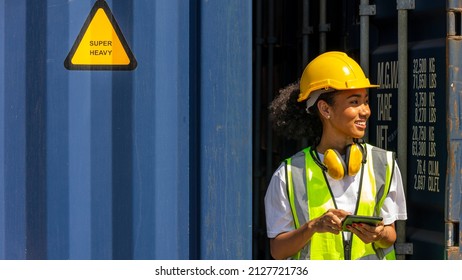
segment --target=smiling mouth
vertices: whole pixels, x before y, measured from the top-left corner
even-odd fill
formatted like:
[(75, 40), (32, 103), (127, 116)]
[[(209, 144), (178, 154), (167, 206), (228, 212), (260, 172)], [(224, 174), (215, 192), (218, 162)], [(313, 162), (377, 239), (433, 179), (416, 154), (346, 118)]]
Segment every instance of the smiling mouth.
[(358, 121), (354, 123), (357, 124), (355, 125), (361, 128), (366, 128), (366, 121)]

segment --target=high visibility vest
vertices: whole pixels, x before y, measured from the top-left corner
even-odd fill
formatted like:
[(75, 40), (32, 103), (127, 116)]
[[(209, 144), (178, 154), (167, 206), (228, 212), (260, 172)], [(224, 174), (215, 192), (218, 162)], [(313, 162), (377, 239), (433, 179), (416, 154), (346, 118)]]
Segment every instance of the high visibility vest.
[[(326, 175), (312, 156), (312, 152), (317, 153), (311, 148), (307, 148), (286, 160), (286, 182), (289, 201), (294, 221), (294, 227), (298, 228), (307, 222), (322, 215), (329, 209), (336, 208), (336, 204), (327, 181)], [(378, 216), (384, 201), (389, 191), (395, 163), (394, 153), (386, 151), (368, 144), (364, 144), (367, 155), (366, 161), (361, 168), (359, 197), (357, 198), (355, 215)], [(350, 240), (344, 240), (343, 233), (338, 234), (326, 233), (315, 233), (304, 248), (291, 258), (296, 259), (331, 259), (335, 260), (350, 259), (395, 259), (394, 245), (384, 249), (375, 248), (373, 244), (365, 244), (356, 235), (352, 234)]]

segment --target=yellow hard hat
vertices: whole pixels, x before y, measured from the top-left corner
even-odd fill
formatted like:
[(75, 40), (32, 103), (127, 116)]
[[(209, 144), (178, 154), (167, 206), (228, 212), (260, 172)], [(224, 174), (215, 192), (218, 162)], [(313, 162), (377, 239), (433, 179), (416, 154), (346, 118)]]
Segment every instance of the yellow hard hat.
[(351, 58), (346, 53), (334, 51), (321, 54), (309, 63), (304, 70), (300, 82), (300, 93), (298, 99), (298, 103), (308, 99), (312, 99), (309, 107), (314, 104), (317, 98), (321, 93), (336, 90), (342, 90), (362, 88), (375, 88), (380, 86), (371, 84), (358, 63)]

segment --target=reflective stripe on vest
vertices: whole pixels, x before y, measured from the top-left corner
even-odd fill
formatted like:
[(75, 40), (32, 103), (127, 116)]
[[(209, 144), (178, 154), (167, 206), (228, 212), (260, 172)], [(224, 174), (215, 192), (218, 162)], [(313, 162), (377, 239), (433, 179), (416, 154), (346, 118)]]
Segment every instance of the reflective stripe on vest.
[[(295, 227), (298, 228), (310, 219), (318, 217), (325, 213), (329, 208), (336, 208), (333, 198), (321, 168), (316, 164), (307, 148), (286, 160), (287, 190)], [(367, 160), (362, 177), (362, 184), (369, 187), (362, 188), (359, 204), (356, 214), (365, 215), (378, 215), (385, 199), (388, 194), (394, 169), (394, 154), (370, 145), (366, 144), (367, 154)], [(350, 244), (343, 244), (342, 234), (316, 233), (304, 248), (292, 257), (296, 259), (306, 259), (309, 251), (309, 259), (350, 259), (345, 255), (344, 247), (351, 245), (351, 259), (371, 258), (388, 259), (394, 259), (394, 250), (393, 246), (384, 250), (379, 248), (376, 252), (371, 244), (365, 244), (354, 234)]]

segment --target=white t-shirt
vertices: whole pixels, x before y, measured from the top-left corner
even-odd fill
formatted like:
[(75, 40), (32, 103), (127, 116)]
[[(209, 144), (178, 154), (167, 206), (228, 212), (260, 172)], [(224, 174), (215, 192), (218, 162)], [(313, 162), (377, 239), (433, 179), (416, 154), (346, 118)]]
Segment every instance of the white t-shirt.
[[(267, 231), (267, 237), (273, 238), (282, 233), (290, 231), (295, 229), (291, 209), (287, 195), (287, 191), (285, 179), (285, 165), (283, 162), (273, 175), (268, 187), (265, 197), (265, 208)], [(384, 202), (380, 214), (383, 218), (384, 224), (390, 224), (398, 220), (407, 220), (407, 215), (406, 204), (401, 174), (397, 164), (395, 164), (395, 169), (391, 184), (389, 193)], [(356, 203), (361, 171), (353, 177), (347, 176), (341, 180), (335, 180), (326, 174), (338, 208), (349, 212), (354, 213)], [(318, 154), (322, 163), (323, 158), (323, 154)]]

